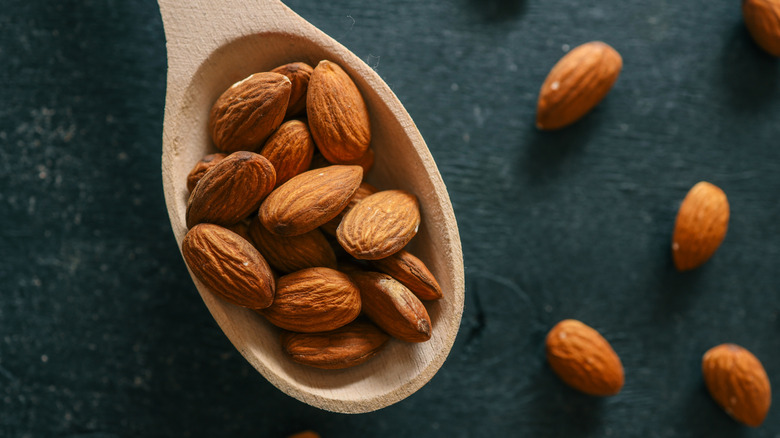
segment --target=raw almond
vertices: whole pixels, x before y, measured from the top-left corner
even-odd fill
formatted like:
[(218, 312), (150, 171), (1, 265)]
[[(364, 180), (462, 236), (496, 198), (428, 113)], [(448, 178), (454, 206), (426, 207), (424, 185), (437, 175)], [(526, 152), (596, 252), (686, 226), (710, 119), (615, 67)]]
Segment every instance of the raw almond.
[(274, 190), (265, 200), (260, 207), (259, 216), (261, 223), (270, 231), (279, 235), (290, 236), (299, 235), (310, 231), (331, 220), (345, 207), (360, 185), (362, 176), (362, 169), (358, 166), (335, 165), (319, 169), (310, 170), (294, 177)]
[(288, 438), (322, 438), (319, 434), (315, 432), (310, 430), (306, 430), (289, 436)]
[(272, 305), (261, 312), (271, 323), (284, 329), (296, 332), (309, 333), (335, 330), (353, 321), (361, 311), (360, 291), (346, 274), (329, 268), (319, 267), (306, 269), (280, 277), (277, 282), (275, 297)]
[(307, 170), (310, 166), (315, 146), (307, 125), (301, 120), (292, 120), (282, 124), (271, 136), (267, 141), (259, 153), (268, 159), (274, 167), (276, 174), (276, 186), (283, 184), (291, 178)]
[(341, 328), (329, 332), (311, 333), (302, 333), (286, 332), (281, 337), (282, 346), (284, 350), (295, 362), (322, 369), (340, 369), (352, 367), (363, 363), (376, 355), (387, 342), (389, 336), (370, 323), (363, 321), (355, 321)]
[(329, 162), (340, 164), (357, 160), (365, 154), (371, 141), (371, 132), (368, 111), (360, 91), (346, 72), (333, 62), (323, 60), (316, 67), (310, 78), (307, 96), (307, 114), (312, 135), (321, 153)]
[(251, 244), (255, 244), (249, 232), (249, 221), (246, 219), (244, 219), (233, 225), (227, 226), (225, 228), (237, 234), (243, 238)]
[(321, 226), (322, 230), (335, 237), (338, 228), (344, 215), (359, 202), (366, 197), (378, 192), (378, 189), (371, 185), (364, 182), (359, 187), (345, 208), (340, 211), (337, 216)]
[(269, 266), (257, 250), (248, 242), (240, 236), (222, 227), (211, 224), (199, 224), (190, 229), (182, 241), (182, 253), (188, 266), (195, 276), (212, 291), (226, 300), (239, 306), (257, 309), (268, 307), (273, 300), (275, 285)]
[(752, 37), (761, 48), (773, 56), (780, 57), (780, 0), (743, 0), (742, 5), (743, 17), (746, 25)]
[(192, 192), (199, 181), (207, 171), (227, 156), (227, 154), (221, 153), (216, 153), (207, 155), (197, 162), (188, 175), (187, 180), (187, 187), (189, 192)]
[(578, 46), (562, 57), (549, 73), (542, 86), (538, 99), (536, 124), (539, 129), (550, 130), (562, 128), (575, 122), (585, 115), (606, 96), (617, 79), (622, 67), (622, 57), (610, 46), (598, 40)]
[(357, 270), (350, 270), (349, 275), (359, 287), (364, 312), (376, 325), (395, 338), (408, 342), (423, 342), (430, 339), (432, 330), (432, 322), (422, 302), (407, 288), (395, 279), (383, 273)]
[(277, 129), (284, 119), (291, 90), (291, 81), (285, 76), (277, 73), (265, 72), (254, 74), (234, 84), (219, 97), (212, 107), (209, 119), (209, 129), (216, 147), (225, 152), (233, 152), (241, 150), (253, 151), (260, 147), (272, 132)]
[(579, 321), (570, 319), (561, 321), (551, 329), (546, 338), (546, 353), (548, 362), (555, 373), (569, 386), (584, 393), (599, 396), (608, 396), (617, 394), (622, 388), (624, 383), (624, 371), (621, 361), (610, 345), (602, 335), (592, 328)]
[(673, 257), (676, 268), (680, 271), (695, 269), (709, 260), (721, 244), (727, 232), (730, 214), (729, 204), (726, 195), (719, 187), (707, 182), (699, 182), (691, 188), (680, 206), (676, 220), (672, 244)]
[(296, 116), (305, 112), (305, 110), (308, 85), (313, 69), (310, 65), (302, 62), (296, 62), (283, 65), (272, 70), (273, 73), (277, 73), (285, 75), (291, 82), (291, 90), (286, 113), (287, 118)]
[(706, 386), (714, 400), (734, 419), (749, 426), (756, 427), (762, 424), (768, 412), (771, 402), (771, 389), (768, 377), (760, 361), (749, 351), (735, 344), (723, 344), (712, 348), (704, 354), (702, 361), (702, 371)]
[(421, 260), (405, 250), (401, 250), (396, 253), (388, 257), (372, 261), (371, 264), (374, 268), (391, 276), (397, 280), (413, 292), (416, 296), (422, 300), (434, 300), (442, 298), (442, 291), (440, 286), (433, 275)]
[(288, 273), (312, 267), (323, 267), (336, 268), (336, 256), (332, 248), (321, 231), (317, 229), (295, 236), (281, 236), (271, 233), (260, 223), (259, 218), (255, 217), (249, 227), (249, 232), (256, 246), (272, 267), (284, 273)]
[(340, 245), (350, 254), (357, 259), (374, 260), (387, 257), (402, 249), (417, 233), (420, 222), (419, 204), (415, 196), (403, 190), (385, 190), (366, 197), (345, 214), (337, 230), (337, 238)]
[(188, 203), (186, 213), (186, 222), (189, 229), (199, 223), (211, 223), (228, 226), (236, 223), (245, 218), (259, 207), (264, 198), (273, 189), (276, 177), (273, 166), (266, 158), (252, 152), (240, 151), (230, 155), (212, 167), (201, 179), (191, 194)]

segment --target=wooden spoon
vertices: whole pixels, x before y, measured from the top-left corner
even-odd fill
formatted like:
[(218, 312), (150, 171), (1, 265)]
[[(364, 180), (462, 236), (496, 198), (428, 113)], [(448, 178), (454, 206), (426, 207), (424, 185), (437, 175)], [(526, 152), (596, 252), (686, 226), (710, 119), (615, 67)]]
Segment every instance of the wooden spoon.
[(447, 357), (459, 328), (464, 300), (464, 276), (461, 246), (456, 222), (446, 189), (432, 157), (415, 125), (401, 103), (379, 76), (355, 55), (301, 18), (277, 0), (158, 0), (164, 25), (168, 52), (168, 75), (163, 137), (162, 173), (166, 203), (175, 236), (179, 246), (186, 232), (185, 213), (188, 194), (186, 182), (188, 172), (201, 157), (215, 151), (207, 130), (208, 111), (219, 95), (233, 83), (255, 72), (267, 71), (289, 62), (302, 61), (314, 66), (322, 59), (334, 61), (350, 74), (365, 98), (371, 117), (375, 164), (368, 181), (381, 189), (404, 189), (416, 194), (420, 200), (423, 222), (409, 249), (423, 259), (442, 285), (444, 299), (426, 304), (434, 325), (432, 340), (418, 345), (392, 340), (379, 355), (362, 365), (346, 370), (321, 370), (294, 363), (281, 351), (278, 330), (254, 312), (221, 301), (193, 277), (202, 298), (218, 324), (236, 348), (267, 380), (287, 394), (313, 406), (332, 411), (348, 413), (369, 412), (392, 404), (412, 394), (432, 378)]

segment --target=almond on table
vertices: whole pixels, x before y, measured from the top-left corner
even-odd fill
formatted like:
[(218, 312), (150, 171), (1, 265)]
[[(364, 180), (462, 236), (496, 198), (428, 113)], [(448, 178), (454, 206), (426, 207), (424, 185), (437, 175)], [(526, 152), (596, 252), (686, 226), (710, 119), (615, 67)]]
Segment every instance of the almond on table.
[(679, 209), (676, 220), (672, 243), (672, 250), (675, 267), (680, 271), (692, 270), (702, 265), (714, 255), (724, 239), (727, 232), (730, 215), (729, 203), (725, 194), (719, 187), (707, 182), (699, 182), (688, 192)]
[(772, 56), (780, 57), (780, 0), (742, 0), (742, 9), (744, 21), (752, 37), (761, 48)]

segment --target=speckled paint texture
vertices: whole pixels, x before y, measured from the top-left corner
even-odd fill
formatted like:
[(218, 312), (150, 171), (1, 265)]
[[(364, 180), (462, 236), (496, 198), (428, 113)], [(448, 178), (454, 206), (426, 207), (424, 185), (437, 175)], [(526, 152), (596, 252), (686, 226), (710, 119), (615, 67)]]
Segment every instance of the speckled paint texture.
[[(740, 344), (761, 359), (772, 382), (780, 388), (780, 282), (780, 62), (759, 51), (742, 24), (739, 1), (393, 0), (383, 2), (290, 0), (287, 4), (374, 67), (404, 103), (427, 142), (448, 187), (460, 228), (466, 268), (466, 305), (460, 334), (447, 362), (429, 384), (403, 402), (375, 413), (355, 416), (332, 414), (304, 405), (273, 388), (241, 358), (214, 323), (191, 282), (170, 230), (163, 200), (160, 163), (166, 68), (164, 33), (156, 2), (149, 0), (6, 0), (0, 9), (0, 427), (0, 437), (282, 437), (309, 428), (327, 438), (374, 437), (777, 437), (780, 433), (780, 405), (772, 408), (763, 427), (748, 430), (734, 422), (708, 397), (700, 372), (701, 354), (723, 341)], [(536, 97), (547, 72), (567, 50), (590, 40), (605, 40), (622, 54), (625, 68), (610, 94), (590, 115), (563, 131), (543, 133), (534, 128)], [(601, 332), (622, 358), (627, 379), (622, 393), (609, 399), (593, 399), (565, 387), (544, 362), (544, 335), (557, 321), (578, 318)], [(698, 271), (679, 275), (672, 266), (670, 244), (676, 209), (689, 188), (704, 179), (725, 190), (733, 211), (728, 234), (716, 255)]]

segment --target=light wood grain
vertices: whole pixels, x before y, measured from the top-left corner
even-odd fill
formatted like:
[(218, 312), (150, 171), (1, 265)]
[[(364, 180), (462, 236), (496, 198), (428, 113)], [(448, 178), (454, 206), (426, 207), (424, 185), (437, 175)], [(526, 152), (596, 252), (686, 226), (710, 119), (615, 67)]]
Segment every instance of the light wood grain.
[(376, 161), (368, 181), (381, 189), (398, 188), (418, 195), (422, 213), (422, 226), (408, 248), (423, 260), (441, 283), (445, 298), (427, 305), (434, 327), (432, 339), (426, 343), (409, 344), (394, 340), (375, 358), (360, 366), (345, 370), (320, 370), (293, 363), (282, 352), (278, 339), (279, 331), (252, 311), (223, 302), (193, 278), (199, 292), (214, 318), (238, 351), (271, 383), (289, 395), (311, 405), (334, 412), (357, 413), (373, 411), (402, 400), (422, 387), (442, 366), (454, 342), (460, 323), (464, 298), (464, 278), (461, 246), (457, 226), (447, 191), (429, 151), (415, 125), (394, 94), (375, 72), (352, 53), (275, 0), (240, 1), (236, 0), (159, 0), (167, 40), (168, 75), (163, 140), (162, 172), (166, 202), (173, 230), (179, 247), (185, 234), (186, 182), (187, 173), (201, 156), (215, 151), (207, 131), (208, 112), (215, 99), (234, 82), (256, 72), (269, 70), (284, 63), (302, 60), (314, 66), (324, 58), (340, 64), (355, 81), (365, 98), (370, 112)]

